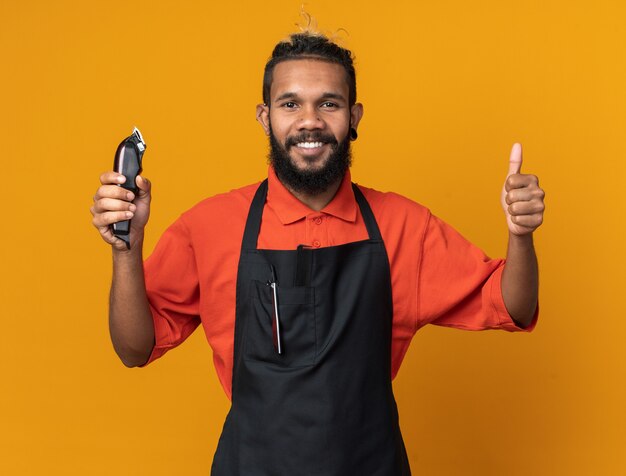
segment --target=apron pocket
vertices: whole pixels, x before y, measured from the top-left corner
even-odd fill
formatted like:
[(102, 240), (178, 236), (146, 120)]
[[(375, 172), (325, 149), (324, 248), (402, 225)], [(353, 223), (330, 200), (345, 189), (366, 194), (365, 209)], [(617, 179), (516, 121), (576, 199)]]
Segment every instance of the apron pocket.
[(244, 347), (244, 360), (265, 362), (287, 367), (300, 367), (314, 364), (316, 351), (316, 334), (314, 308), (314, 287), (285, 287), (279, 286), (277, 290), (278, 302), (279, 325), (281, 344), (281, 354), (274, 348), (274, 337), (272, 328), (274, 312), (273, 291), (271, 287), (265, 283), (258, 281), (252, 281), (250, 290), (251, 302), (251, 314), (247, 316)]

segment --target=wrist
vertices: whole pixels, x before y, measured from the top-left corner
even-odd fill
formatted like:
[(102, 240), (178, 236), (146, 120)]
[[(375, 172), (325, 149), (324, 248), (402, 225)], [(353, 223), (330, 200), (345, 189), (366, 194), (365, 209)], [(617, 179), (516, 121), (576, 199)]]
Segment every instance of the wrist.
[(509, 232), (509, 245), (524, 247), (528, 247), (533, 248), (533, 233), (529, 233), (521, 235), (516, 234), (510, 231)]
[(143, 236), (136, 239), (132, 240), (130, 249), (125, 248), (121, 249), (115, 248), (117, 247), (112, 247), (112, 252), (114, 261), (122, 261), (131, 260), (142, 259), (143, 253)]

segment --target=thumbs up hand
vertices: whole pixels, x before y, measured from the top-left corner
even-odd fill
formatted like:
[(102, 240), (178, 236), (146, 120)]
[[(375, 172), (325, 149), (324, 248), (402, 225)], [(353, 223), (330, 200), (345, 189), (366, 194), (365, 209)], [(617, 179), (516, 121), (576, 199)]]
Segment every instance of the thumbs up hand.
[(520, 236), (531, 234), (540, 226), (543, 220), (543, 213), (545, 208), (544, 201), (545, 192), (538, 186), (538, 178), (534, 175), (521, 174), (522, 156), (522, 145), (516, 142), (511, 150), (508, 174), (502, 190), (501, 202), (506, 218), (510, 233)]

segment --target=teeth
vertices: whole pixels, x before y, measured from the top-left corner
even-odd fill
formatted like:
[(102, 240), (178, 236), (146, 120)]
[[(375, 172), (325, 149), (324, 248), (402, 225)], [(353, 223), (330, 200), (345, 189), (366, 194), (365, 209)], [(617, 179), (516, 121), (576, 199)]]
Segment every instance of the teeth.
[(296, 143), (297, 147), (304, 148), (314, 148), (321, 147), (323, 146), (323, 142), (302, 142), (297, 144)]

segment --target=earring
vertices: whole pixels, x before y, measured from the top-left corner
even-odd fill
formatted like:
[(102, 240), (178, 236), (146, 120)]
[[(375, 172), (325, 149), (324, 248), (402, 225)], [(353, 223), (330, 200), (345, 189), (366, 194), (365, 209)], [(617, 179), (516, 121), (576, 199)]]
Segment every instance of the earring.
[(355, 141), (358, 137), (358, 136), (357, 132), (355, 128), (351, 127), (350, 130), (350, 139), (351, 141)]

